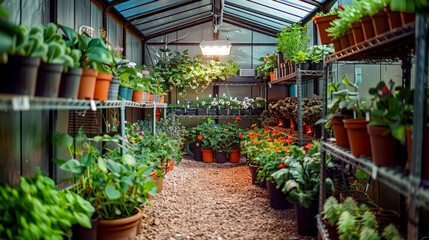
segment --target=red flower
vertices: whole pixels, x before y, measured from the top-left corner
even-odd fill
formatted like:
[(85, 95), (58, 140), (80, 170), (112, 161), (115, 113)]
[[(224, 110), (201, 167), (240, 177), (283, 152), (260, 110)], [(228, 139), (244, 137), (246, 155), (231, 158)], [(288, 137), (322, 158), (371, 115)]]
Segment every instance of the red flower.
[(267, 142), (272, 142), (272, 139), (267, 139)]
[(276, 132), (274, 130), (271, 134), (271, 136), (277, 135), (276, 134)]
[(209, 131), (212, 132), (212, 130)]
[(254, 129), (258, 129), (258, 127), (254, 127)]
[(260, 143), (258, 141), (254, 141), (251, 143), (258, 145)]
[(229, 125), (232, 123), (228, 122), (228, 126)]
[(283, 151), (288, 152), (288, 153), (291, 152), (288, 148), (284, 148)]
[(246, 128), (246, 131), (249, 131), (249, 128)]
[(238, 124), (235, 125), (238, 126)]
[(263, 62), (265, 63), (269, 62), (267, 61)]
[(271, 59), (273, 59), (273, 56), (271, 56)]
[(139, 129), (138, 126), (134, 126), (134, 127), (137, 131)]
[(239, 133), (240, 140), (241, 139), (243, 139), (243, 137), (242, 133)]
[(142, 131), (137, 135), (144, 135), (144, 131)]
[(275, 152), (281, 152), (278, 147), (277, 149), (276, 147)]
[(312, 146), (311, 142), (310, 144), (309, 142), (305, 147), (305, 148), (310, 149)]
[(203, 138), (203, 136), (199, 135), (198, 138), (198, 139), (200, 142)]
[(120, 124), (120, 122), (118, 121), (114, 121), (116, 124)]
[(188, 129), (191, 129), (191, 127), (188, 127)]
[(234, 119), (240, 121), (241, 119), (239, 116)]
[(343, 11), (346, 10), (340, 5), (337, 7)]
[(291, 143), (292, 142), (292, 138), (290, 136), (286, 141), (287, 143)]
[(269, 52), (267, 55), (268, 56), (270, 56)]
[(282, 168), (286, 168), (286, 166), (282, 163), (278, 165), (280, 166), (278, 167)]
[(231, 133), (233, 132), (229, 132), (229, 135), (233, 134)]
[(264, 133), (267, 133), (271, 131), (268, 129), (264, 129)]

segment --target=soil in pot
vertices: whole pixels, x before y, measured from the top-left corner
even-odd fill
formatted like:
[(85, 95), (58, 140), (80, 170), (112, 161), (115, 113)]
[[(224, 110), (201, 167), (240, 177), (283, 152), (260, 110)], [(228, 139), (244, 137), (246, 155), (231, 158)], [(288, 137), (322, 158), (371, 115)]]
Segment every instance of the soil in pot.
[(390, 29), (388, 20), (386, 12), (385, 13), (384, 9), (379, 12), (373, 15), (372, 18), (373, 25), (375, 33), (376, 37), (377, 36), (389, 31)]
[(334, 117), (330, 119), (333, 127), (334, 133), (336, 140), (337, 145), (340, 146), (349, 146), (349, 142), (348, 138), (347, 131), (344, 126), (344, 117)]
[(97, 100), (102, 101), (106, 101), (108, 97), (109, 88), (111, 80), (112, 80), (112, 76), (111, 74), (103, 73), (98, 73), (96, 80), (96, 83), (94, 91), (94, 99)]
[(136, 236), (137, 224), (142, 217), (141, 213), (139, 212), (134, 215), (130, 217), (121, 219), (113, 220), (100, 220), (98, 227), (97, 236), (97, 240), (134, 240)]
[(214, 155), (213, 150), (207, 149), (201, 149), (202, 153), (202, 161), (208, 163), (210, 163), (214, 161)]
[(372, 156), (373, 161), (376, 166), (395, 167), (397, 162), (397, 158), (401, 156), (400, 151), (400, 142), (394, 138), (391, 134), (389, 127), (377, 126), (368, 126), (367, 130), (370, 137)]
[(333, 43), (335, 52), (338, 52), (342, 50), (343, 49), (341, 45), (341, 42), (339, 38), (335, 39), (334, 38)]
[(8, 55), (8, 63), (4, 65), (0, 64), (0, 72), (4, 80), (0, 81), (0, 92), (5, 93), (13, 94), (35, 96), (37, 74), (40, 63), (40, 57), (32, 57), (16, 56)]
[(92, 240), (97, 239), (97, 233), (99, 221), (99, 218), (97, 217), (93, 218), (92, 217), (91, 222), (92, 228), (89, 229), (89, 228), (82, 227), (80, 224), (76, 224), (72, 226), (72, 232), (73, 234), (71, 238), (73, 240)]
[(267, 179), (266, 178), (266, 183), (269, 197), (270, 201), (270, 206), (275, 209), (288, 209), (294, 206), (295, 205), (291, 203), (286, 200), (286, 196), (281, 190), (276, 188), (276, 184), (271, 182), (271, 180)]
[(342, 122), (344, 122), (345, 129), (346, 128), (352, 154), (357, 157), (362, 156), (371, 157), (371, 146), (368, 132), (367, 131), (367, 125), (369, 122), (364, 119), (346, 119)]
[(215, 155), (215, 162), (219, 163), (223, 163), (227, 162), (226, 153), (224, 152), (216, 152)]
[(260, 165), (254, 165), (250, 164), (249, 167), (251, 174), (252, 182), (252, 184), (257, 185), (259, 185), (256, 183), (257, 177), (257, 170), (259, 166)]
[(368, 202), (369, 198), (367, 193), (355, 190), (349, 190), (347, 193), (347, 191), (340, 193), (340, 201), (343, 202), (344, 202), (347, 197), (349, 197), (353, 198), (356, 202), (361, 203), (363, 203)]
[(303, 207), (297, 203), (295, 203), (296, 215), (298, 231), (298, 234), (302, 236), (316, 236), (317, 232), (317, 223), (316, 218), (315, 218), (318, 212), (318, 201), (314, 200), (311, 205), (309, 209), (307, 209)]
[[(422, 174), (424, 180), (429, 180), (429, 150), (428, 152), (429, 146), (429, 128), (426, 128), (426, 133), (425, 138), (426, 136), (425, 147), (425, 156), (423, 165), (424, 168)], [(408, 160), (407, 166), (411, 167), (411, 165), (412, 157), (411, 159), (412, 153), (412, 136), (413, 130), (406, 128), (406, 136)]]
[(338, 15), (333, 15), (329, 16), (319, 17), (314, 19), (314, 23), (316, 24), (321, 42), (322, 46), (323, 45), (332, 43), (332, 38), (328, 36), (328, 34), (325, 30), (333, 26), (330, 25), (330, 24), (333, 20), (338, 19), (339, 19)]
[(61, 77), (64, 68), (63, 64), (57, 64), (41, 63), (38, 71), (36, 87), (36, 91), (35, 96), (41, 96), (54, 98), (58, 97)]
[(86, 69), (83, 69), (79, 87), (78, 99), (93, 99), (94, 95), (94, 91), (96, 83), (96, 79), (98, 72), (99, 71), (92, 69), (88, 68), (84, 68)]
[(232, 163), (238, 163), (240, 161), (241, 151), (240, 149), (233, 149), (229, 155), (229, 161)]
[(387, 15), (389, 24), (390, 30), (392, 30), (396, 28), (400, 27), (403, 25), (402, 22), (401, 15), (399, 11), (391, 11), (390, 7), (385, 7), (385, 9), (384, 9)]
[(117, 100), (118, 98), (118, 94), (120, 81), (119, 78), (114, 77), (113, 76), (109, 86), (108, 96), (108, 100)]
[(68, 72), (66, 73), (62, 73), (60, 84), (59, 94), (58, 97), (76, 99), (78, 95), (80, 80), (82, 73), (82, 69), (80, 68), (70, 68)]
[(360, 21), (362, 25), (364, 36), (366, 41), (367, 41), (372, 38), (375, 37), (375, 34), (373, 25), (372, 20), (370, 16), (366, 15), (360, 19)]
[(132, 99), (133, 102), (141, 103), (142, 101), (143, 95), (143, 91), (138, 91), (134, 90), (133, 92)]
[(365, 40), (363, 31), (362, 24), (359, 22), (355, 22), (357, 23), (352, 23), (351, 25), (353, 37), (355, 44), (358, 44), (364, 41)]
[(118, 97), (119, 100), (126, 100), (128, 97), (128, 87), (123, 86), (119, 86)]
[(197, 142), (195, 145), (193, 153), (194, 153), (194, 160), (198, 161), (202, 161), (202, 153), (200, 143)]

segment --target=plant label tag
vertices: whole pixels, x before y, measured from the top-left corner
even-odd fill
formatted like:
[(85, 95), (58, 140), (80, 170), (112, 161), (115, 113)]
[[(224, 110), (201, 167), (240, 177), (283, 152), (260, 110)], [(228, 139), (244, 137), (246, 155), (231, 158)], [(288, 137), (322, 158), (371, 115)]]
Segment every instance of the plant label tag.
[(199, 146), (199, 143), (196, 143), (196, 146)]
[(270, 89), (272, 86), (270, 83), (269, 85)]
[(30, 103), (29, 98), (28, 96), (25, 96), (21, 97), (14, 97), (12, 100), (12, 107), (14, 111), (23, 111), (30, 110)]
[(94, 100), (90, 100), (90, 106), (92, 111), (96, 111), (97, 110), (96, 105)]
[(365, 115), (366, 117), (366, 121), (368, 121), (369, 123), (370, 119), (370, 114), (368, 111)]
[(377, 177), (378, 167), (377, 166), (374, 166), (372, 170), (371, 178), (372, 177), (375, 181)]

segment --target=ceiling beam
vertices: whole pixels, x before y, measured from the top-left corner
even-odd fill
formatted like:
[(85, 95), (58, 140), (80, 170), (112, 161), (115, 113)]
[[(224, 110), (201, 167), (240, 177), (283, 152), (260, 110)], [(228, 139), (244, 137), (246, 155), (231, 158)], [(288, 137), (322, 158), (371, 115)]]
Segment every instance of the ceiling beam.
[[(189, 19), (190, 17), (191, 16), (186, 16), (186, 17), (175, 19), (171, 21), (155, 25), (155, 26), (150, 27), (142, 29), (138, 29), (143, 32), (149, 30), (153, 29), (154, 28), (162, 27), (162, 26), (170, 24), (176, 22), (186, 19)], [(207, 16), (211, 16), (210, 15), (209, 13), (212, 11), (205, 11), (207, 12), (203, 12), (193, 15), (192, 18), (195, 18), (193, 17), (198, 16), (204, 14)], [(179, 22), (178, 24), (180, 24)]]
[(264, 26), (257, 23), (252, 22), (238, 17), (234, 16), (230, 14), (225, 13), (223, 18), (227, 18), (234, 21), (239, 24), (246, 25), (250, 26), (251, 27), (260, 29), (271, 33), (276, 34), (280, 31), (279, 30)]
[(110, 7), (111, 6), (115, 6), (122, 3), (129, 1), (130, 0), (116, 0), (109, 2)]
[(276, 38), (277, 36), (277, 34), (275, 33), (265, 31), (258, 28), (256, 28), (246, 25), (244, 25), (240, 23), (238, 23), (225, 17), (224, 20), (224, 22), (232, 25), (246, 29), (252, 31), (256, 32), (272, 37)]
[(279, 17), (274, 15), (268, 14), (268, 13), (256, 10), (250, 8), (237, 4), (227, 1), (225, 1), (225, 3), (226, 5), (241, 9), (242, 10), (246, 11), (263, 16), (281, 21), (282, 22), (290, 24), (294, 23), (293, 21)]
[(252, 3), (255, 4), (262, 6), (266, 8), (268, 8), (275, 11), (281, 12), (285, 14), (291, 15), (295, 17), (301, 18), (301, 16), (294, 14), (289, 12), (283, 11), (274, 7), (273, 7), (266, 5), (263, 4), (257, 1), (247, 0), (247, 1)]
[(181, 30), (188, 28), (205, 23), (213, 21), (211, 16), (209, 17), (207, 17), (192, 21), (186, 23), (179, 26), (178, 26), (161, 31), (151, 34), (150, 33), (147, 37), (147, 39), (151, 39), (156, 37), (164, 35)]
[(202, 0), (184, 0), (179, 2), (171, 4), (155, 9), (145, 12), (141, 13), (128, 17), (128, 18), (131, 22), (139, 19), (143, 19), (150, 16), (165, 12), (178, 8), (186, 6), (193, 3), (199, 2)]
[(133, 25), (137, 26), (145, 24), (151, 22), (159, 20), (164, 18), (171, 17), (175, 15), (176, 15), (187, 12), (201, 8), (202, 8), (212, 5), (210, 4), (205, 4), (207, 5), (200, 6), (182, 11), (176, 13), (161, 17), (154, 19), (148, 21), (135, 24)]
[(313, 10), (313, 8), (306, 7), (300, 6), (295, 6), (295, 4), (290, 2), (286, 0), (273, 0), (274, 2), (290, 7), (295, 8), (302, 11), (309, 12)]
[(326, 9), (325, 6), (324, 6), (320, 3), (316, 1), (312, 0), (298, 0), (300, 1), (314, 6), (318, 8), (325, 13), (326, 13)]
[[(231, 15), (239, 17), (243, 19), (244, 20), (248, 20), (256, 23), (260, 23), (261, 25), (265, 25), (259, 20), (262, 20), (270, 22), (270, 24), (265, 24), (269, 27), (270, 26), (272, 26), (274, 29), (275, 27), (272, 23), (283, 26), (288, 24), (286, 23), (277, 21), (276, 19), (275, 21), (272, 19), (267, 19), (266, 17), (257, 15), (250, 12), (247, 12), (243, 10), (237, 9), (228, 8), (228, 9), (224, 11), (231, 14)], [(236, 11), (244, 14), (246, 15), (242, 16), (241, 15), (237, 13), (233, 13), (231, 10)], [(252, 21), (250, 17), (256, 17), (257, 20)], [(249, 15), (249, 17), (246, 16)]]
[[(321, 10), (316, 8), (311, 12), (302, 18), (300, 21), (302, 25), (306, 25), (310, 20), (311, 22), (312, 17), (314, 17), (317, 13), (321, 11)], [(321, 3), (328, 12), (331, 7), (332, 3), (336, 1), (334, 0), (326, 0)]]

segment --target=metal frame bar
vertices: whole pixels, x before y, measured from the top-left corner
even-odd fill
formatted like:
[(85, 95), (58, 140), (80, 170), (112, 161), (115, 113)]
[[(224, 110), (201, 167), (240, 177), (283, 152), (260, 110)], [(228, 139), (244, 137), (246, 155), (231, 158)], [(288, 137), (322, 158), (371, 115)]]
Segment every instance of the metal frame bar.
[[(307, 24), (316, 14), (316, 13), (320, 11), (320, 9), (316, 8), (314, 10), (302, 18), (299, 22), (303, 25)], [(331, 7), (332, 3), (336, 1), (337, 0), (324, 0), (321, 4), (325, 7), (325, 11), (321, 11), (324, 13), (327, 13)]]
[(129, 21), (131, 21), (131, 22), (139, 19), (143, 19), (147, 17), (172, 10), (178, 8), (186, 6), (193, 3), (199, 2), (202, 0), (185, 0), (180, 2), (171, 4), (166, 6), (162, 7), (149, 11), (131, 16), (128, 17)]
[(325, 7), (326, 6), (324, 6), (320, 3), (316, 1), (312, 0), (298, 0), (300, 1), (314, 6), (318, 8), (322, 11), (324, 12), (327, 11)]
[(205, 4), (207, 5), (200, 6), (193, 8), (182, 11), (172, 14), (165, 16), (150, 20), (150, 21), (143, 22), (135, 24), (134, 25), (134, 26), (138, 26), (144, 24), (155, 21), (165, 18), (169, 17), (183, 13), (191, 11), (197, 9), (209, 6), (212, 4)]
[[(248, 12), (238, 9), (234, 8), (230, 8), (224, 11), (231, 13), (229, 14), (231, 14), (246, 20), (253, 22), (258, 23), (262, 25), (263, 23), (259, 22), (261, 21), (252, 20), (251, 17), (256, 17), (262, 19), (260, 20), (268, 21), (272, 21), (272, 20), (266, 18), (261, 16), (259, 16), (250, 12)], [(272, 22), (278, 25), (284, 26), (285, 24), (286, 23), (274, 22), (274, 21)], [(241, 16), (236, 13), (231, 12), (233, 11), (236, 11), (242, 14), (247, 16)], [(265, 24), (263, 24), (269, 26), (274, 28), (274, 26), (273, 25)], [(247, 15), (249, 15), (248, 17)]]
[(111, 1), (109, 4), (109, 5), (114, 6), (115, 6), (122, 3), (130, 1), (128, 0), (113, 0), (115, 1)]
[(298, 115), (298, 145), (301, 146), (303, 145), (303, 131), (302, 124), (303, 126), (302, 111), (302, 99), (303, 95), (302, 88), (302, 76), (299, 64), (298, 65), (296, 72), (296, 79), (297, 95)]
[(192, 27), (198, 25), (208, 22), (212, 21), (212, 19), (211, 17), (208, 17), (204, 18), (192, 21), (182, 25), (178, 27), (170, 28), (164, 31), (161, 31), (153, 34), (149, 34), (147, 37), (147, 40), (160, 36), (168, 34), (174, 32), (184, 29)]
[(303, 18), (300, 16), (295, 14), (291, 14), (293, 13), (283, 11), (274, 7), (268, 6), (258, 2), (256, 2), (252, 0), (245, 0), (247, 1), (257, 5), (263, 6), (263, 7), (271, 9), (279, 12), (293, 16), (299, 18)]
[[(203, 12), (196, 14), (192, 16), (188, 16), (181, 18), (175, 19), (172, 21), (166, 22), (159, 25), (155, 25), (155, 26), (143, 29), (138, 29), (143, 32), (144, 31), (150, 30), (156, 28), (171, 24), (185, 19), (190, 19), (188, 18), (198, 16), (204, 14), (208, 16), (210, 16), (206, 14), (210, 13), (210, 11), (207, 11)], [(182, 23), (176, 23), (179, 25)], [(162, 28), (159, 30), (163, 30)], [(174, 24), (173, 26), (175, 26)]]
[(151, 0), (148, 2), (144, 3), (135, 5), (128, 8), (124, 9), (120, 11), (119, 11), (122, 15), (122, 12), (130, 10), (136, 8), (149, 4), (154, 3), (152, 2), (156, 2), (156, 0)]
[[(277, 44), (275, 43), (231, 43), (232, 46), (274, 46)], [(168, 43), (168, 45), (173, 45), (190, 46), (199, 46), (200, 43), (186, 42), (175, 42), (171, 43)], [(154, 46), (163, 46), (168, 42), (162, 42), (158, 43), (147, 43), (147, 45)]]
[[(326, 184), (325, 180), (327, 176), (326, 175), (327, 166), (326, 161), (326, 152), (322, 144), (320, 149), (321, 155), (321, 162), (320, 181), (319, 204), (319, 212), (323, 212), (323, 205), (325, 201), (326, 197)], [(322, 96), (323, 102), (322, 113), (322, 117), (325, 118), (327, 114), (327, 105), (328, 101), (327, 96), (328, 80), (330, 79), (329, 64), (324, 64), (324, 72), (323, 77)], [(325, 142), (327, 138), (326, 134), (325, 123), (323, 123), (321, 127), (322, 129), (322, 135), (321, 140)], [(323, 56), (323, 60), (325, 63), (325, 60), (326, 56)]]
[(235, 3), (233, 3), (229, 1), (225, 1), (225, 5), (228, 6), (228, 5), (233, 7), (238, 8), (242, 10), (256, 14), (270, 18), (278, 20), (282, 22), (290, 24), (294, 23), (293, 21), (279, 17), (278, 16), (269, 14), (265, 12), (252, 9)]
[[(256, 23), (245, 20), (239, 17), (234, 16), (229, 14), (224, 13), (224, 21), (227, 19), (237, 22), (237, 24), (243, 24), (241, 25), (237, 25), (240, 26), (245, 25), (251, 27), (259, 29), (268, 33), (270, 33), (276, 36), (276, 35), (279, 31), (279, 30), (266, 27)], [(268, 35), (267, 33), (266, 35)]]
[[(252, 20), (251, 18), (245, 16), (241, 16), (237, 14), (232, 12), (229, 10), (225, 10), (224, 13), (234, 17), (239, 18), (246, 21), (254, 23), (267, 28), (274, 30), (278, 32), (280, 32), (280, 28), (277, 28), (272, 25), (264, 23), (261, 22), (256, 20)], [(264, 19), (262, 20), (269, 21), (265, 19)], [(279, 25), (282, 25), (278, 23), (276, 23)], [(243, 13), (246, 14), (248, 13)], [(236, 11), (235, 9), (234, 11)]]
[(293, 3), (291, 3), (287, 1), (273, 0), (275, 2), (283, 5), (287, 5), (286, 6), (298, 9), (302, 11), (310, 12), (314, 9), (306, 9), (302, 7), (294, 6)]
[[(223, 22), (231, 24), (235, 26), (237, 26), (246, 29), (256, 32), (272, 37), (276, 38), (277, 37), (277, 33), (267, 32), (259, 28), (249, 26), (245, 25), (243, 25), (243, 23), (234, 22), (236, 21), (234, 20), (227, 19), (226, 16), (223, 20)], [(244, 20), (239, 20), (242, 21), (246, 21)]]

